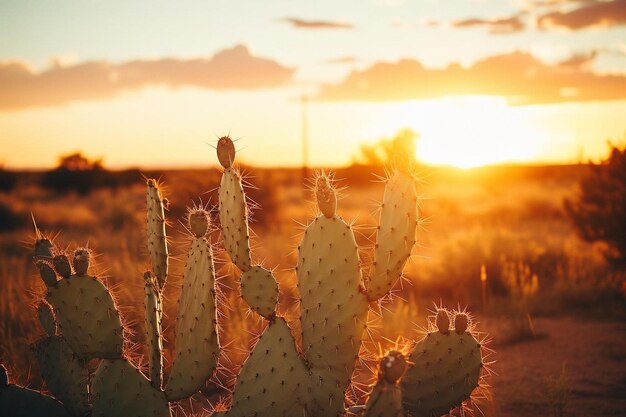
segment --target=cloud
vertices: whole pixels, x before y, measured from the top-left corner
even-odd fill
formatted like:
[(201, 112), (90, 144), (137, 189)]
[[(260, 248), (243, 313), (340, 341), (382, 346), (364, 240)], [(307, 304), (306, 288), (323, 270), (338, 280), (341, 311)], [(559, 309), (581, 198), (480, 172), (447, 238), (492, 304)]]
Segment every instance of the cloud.
[(269, 59), (252, 56), (245, 46), (239, 45), (229, 49), (222, 50), (210, 58), (203, 58), (184, 60), (173, 58), (166, 58), (154, 60), (134, 60), (116, 64), (105, 61), (95, 61), (79, 63), (67, 66), (57, 64), (42, 72), (33, 71), (27, 64), (20, 62), (0, 62), (0, 110), (14, 110), (32, 107), (57, 106), (80, 100), (94, 100), (110, 98), (124, 91), (136, 90), (149, 86), (167, 86), (173, 88), (188, 86), (215, 90), (238, 89), (257, 89), (281, 86), (291, 81), (295, 70)]
[(555, 27), (573, 30), (595, 27), (600, 27), (604, 28), (626, 24), (626, 0), (614, 0), (609, 2), (599, 1), (593, 2), (566, 12), (558, 11), (550, 12), (543, 15), (538, 18), (538, 27), (543, 29)]
[(591, 65), (592, 61), (596, 58), (598, 54), (598, 50), (592, 50), (585, 53), (577, 53), (573, 55), (567, 59), (559, 62), (559, 66), (565, 68), (576, 69), (580, 69), (587, 68)]
[(490, 19), (474, 18), (465, 19), (451, 22), (454, 28), (464, 28), (480, 26), (485, 26), (489, 28), (489, 33), (494, 34), (508, 34), (518, 32), (523, 30), (525, 26), (520, 17), (521, 16), (510, 16), (512, 17)]
[(449, 95), (492, 95), (505, 97), (509, 103), (519, 105), (529, 104), (618, 99), (626, 99), (626, 75), (603, 75), (592, 72), (583, 65), (572, 65), (546, 64), (526, 52), (516, 52), (508, 54), (498, 55), (486, 58), (466, 68), (455, 63), (441, 69), (426, 69), (419, 61), (408, 59), (401, 60), (395, 63), (377, 63), (364, 70), (351, 72), (344, 80), (337, 84), (326, 84), (321, 87), (317, 95), (318, 100), (339, 101), (391, 101), (438, 98)]
[(353, 64), (359, 61), (358, 60), (357, 58), (353, 56), (342, 56), (340, 57), (332, 58), (325, 61), (326, 64)]
[(294, 27), (304, 29), (354, 29), (354, 25), (349, 23), (343, 22), (330, 21), (318, 20), (305, 20), (297, 18), (291, 17), (286, 17), (278, 20), (289, 23)]

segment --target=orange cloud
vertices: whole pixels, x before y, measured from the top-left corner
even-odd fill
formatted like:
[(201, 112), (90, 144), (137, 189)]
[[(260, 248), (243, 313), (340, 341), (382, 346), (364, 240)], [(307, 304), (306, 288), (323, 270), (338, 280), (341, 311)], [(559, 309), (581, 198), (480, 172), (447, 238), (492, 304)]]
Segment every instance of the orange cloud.
[(353, 29), (354, 25), (344, 22), (329, 21), (319, 20), (305, 20), (297, 18), (291, 17), (286, 17), (278, 20), (291, 24), (294, 27), (304, 29)]
[(442, 69), (429, 69), (424, 67), (417, 60), (405, 59), (395, 63), (377, 63), (362, 71), (354, 71), (340, 83), (323, 85), (320, 89), (317, 98), (321, 100), (340, 101), (390, 101), (437, 98), (448, 95), (491, 95), (505, 97), (509, 103), (517, 105), (571, 101), (580, 101), (622, 99), (626, 98), (626, 75), (600, 75), (589, 70), (583, 65), (551, 65), (542, 62), (528, 53), (516, 52), (486, 58), (467, 68), (454, 64)]
[(579, 8), (565, 12), (556, 11), (545, 14), (539, 17), (538, 22), (538, 27), (543, 28), (558, 27), (573, 30), (582, 29), (592, 27), (608, 27), (622, 25), (626, 24), (626, 0), (614, 0), (608, 2), (600, 1), (594, 2)]
[(172, 58), (166, 58), (155, 60), (137, 60), (116, 64), (105, 61), (86, 62), (68, 66), (56, 65), (42, 72), (35, 72), (28, 65), (18, 62), (0, 62), (0, 110), (14, 110), (32, 107), (57, 106), (76, 101), (104, 99), (114, 96), (122, 91), (135, 90), (148, 86), (161, 85), (173, 88), (188, 86), (217, 90), (232, 89), (255, 89), (281, 86), (291, 81), (295, 69), (284, 66), (272, 60), (253, 56), (245, 46), (240, 45), (218, 52), (213, 57), (184, 60)]
[(473, 18), (456, 21), (452, 22), (452, 26), (456, 28), (463, 28), (479, 26), (485, 26), (489, 28), (489, 33), (494, 34), (508, 34), (518, 32), (523, 30), (525, 26), (520, 17), (521, 16), (511, 16), (513, 17), (491, 19)]

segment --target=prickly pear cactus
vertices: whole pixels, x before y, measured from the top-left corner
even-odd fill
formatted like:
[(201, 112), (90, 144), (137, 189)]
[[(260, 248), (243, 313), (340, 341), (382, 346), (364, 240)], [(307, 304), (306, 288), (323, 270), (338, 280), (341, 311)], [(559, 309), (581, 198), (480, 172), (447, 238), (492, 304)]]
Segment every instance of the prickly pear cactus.
[[(278, 416), (283, 417), (312, 415), (309, 408), (313, 398), (312, 377), (296, 348), (292, 334), (286, 322), (280, 317), (276, 317), (272, 312), (270, 323), (267, 329), (261, 336), (237, 377), (232, 406), (225, 415), (235, 417), (267, 417)], [(262, 273), (264, 287), (262, 293), (267, 294), (272, 289), (275, 294), (271, 299), (276, 299), (278, 290), (277, 286), (272, 276)], [(257, 301), (254, 297), (251, 304), (252, 309), (264, 310), (269, 307), (266, 296)]]
[(147, 210), (148, 252), (153, 271), (156, 276), (160, 290), (164, 287), (167, 279), (169, 258), (165, 225), (165, 208), (166, 204), (159, 188), (157, 181), (153, 179), (148, 179), (147, 184), (146, 202)]
[(298, 264), (296, 268), (300, 298), (303, 349), (313, 372), (316, 408), (314, 415), (334, 416), (344, 414), (344, 392), (350, 381), (361, 344), (362, 335), (365, 328), (368, 303), (362, 287), (357, 244), (351, 226), (345, 223), (333, 210), (336, 206), (334, 192), (327, 178), (316, 180), (316, 196), (323, 214), (313, 220), (306, 230), (299, 246)]
[(91, 409), (88, 397), (88, 385), (89, 373), (87, 368), (75, 355), (63, 338), (53, 335), (38, 340), (33, 346), (44, 379), (48, 388), (56, 398), (62, 402), (71, 414), (78, 416), (83, 416), (89, 413)]
[(401, 417), (404, 415), (402, 407), (402, 392), (398, 384), (399, 381), (406, 371), (407, 367), (407, 363), (403, 354), (397, 351), (391, 351), (380, 360), (378, 375), (378, 380), (370, 396), (365, 409), (364, 417)]
[(483, 363), (481, 344), (468, 329), (468, 317), (463, 313), (457, 313), (455, 321), (455, 328), (450, 328), (450, 321), (447, 310), (440, 309), (437, 315), (437, 330), (428, 333), (415, 347), (409, 358), (411, 365), (401, 382), (404, 409), (412, 416), (419, 417), (427, 417), (446, 414), (452, 409), (461, 405), (472, 393), (478, 385)]
[(103, 358), (120, 358), (123, 350), (123, 333), (118, 311), (109, 290), (95, 277), (87, 275), (87, 271), (89, 263), (89, 251), (83, 248), (76, 250), (74, 258), (74, 267), (76, 274), (68, 278), (62, 278), (53, 286), (48, 286), (47, 301), (53, 306), (60, 331), (72, 350), (82, 359)]
[(145, 287), (144, 285), (144, 301), (145, 317), (146, 337), (149, 360), (149, 372), (151, 383), (156, 388), (160, 390), (163, 376), (162, 369), (163, 371), (163, 343), (161, 327), (162, 315), (162, 299), (161, 294), (158, 289), (158, 282), (155, 276), (147, 270), (144, 274)]
[(215, 276), (211, 244), (205, 236), (208, 230), (209, 222), (208, 212), (201, 208), (195, 208), (190, 211), (188, 219), (188, 226), (193, 235), (185, 269), (176, 325), (176, 354), (166, 389), (168, 400), (177, 400), (190, 396), (204, 386), (206, 380), (211, 377), (216, 368), (219, 351), (218, 337), (216, 329), (215, 282)]
[(234, 146), (230, 137), (223, 137), (218, 140), (217, 151), (220, 162), (224, 168), (219, 189), (219, 215), (223, 236), (225, 248), (233, 263), (243, 272), (247, 271), (251, 265), (251, 260), (248, 223), (248, 212), (240, 174), (232, 165), (234, 158)]
[(405, 264), (415, 243), (415, 235), (417, 223), (417, 196), (414, 184), (415, 180), (408, 174), (399, 170), (389, 177), (386, 182), (385, 190), (380, 212), (380, 219), (375, 249), (375, 257), (373, 268), (366, 291), (370, 300), (377, 300), (389, 292), (400, 277)]
[(48, 336), (55, 336), (57, 333), (57, 326), (53, 311), (48, 303), (42, 300), (37, 307), (37, 312), (39, 321), (42, 327)]
[(254, 311), (268, 319), (272, 319), (275, 313), (275, 309), (278, 299), (277, 282), (270, 271), (260, 266), (253, 266), (248, 271), (244, 272), (240, 278), (241, 284), (241, 293), (242, 297), (250, 307)]
[(5, 367), (0, 365), (0, 416), (23, 417), (43, 416), (50, 417), (71, 417), (71, 415), (60, 402), (53, 398), (32, 390), (11, 384)]
[(170, 409), (164, 392), (153, 387), (148, 379), (137, 369), (125, 359), (103, 359), (95, 374), (92, 384), (92, 400), (93, 408), (92, 417), (130, 416), (145, 417), (170, 417)]

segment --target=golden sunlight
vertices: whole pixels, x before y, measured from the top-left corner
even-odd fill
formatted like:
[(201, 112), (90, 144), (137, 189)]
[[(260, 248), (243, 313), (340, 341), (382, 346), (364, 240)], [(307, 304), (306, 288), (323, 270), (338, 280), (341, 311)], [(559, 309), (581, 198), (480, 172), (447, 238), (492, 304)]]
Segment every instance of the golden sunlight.
[(385, 127), (408, 126), (421, 134), (415, 157), (429, 164), (447, 165), (463, 168), (468, 168), (491, 164), (536, 160), (540, 157), (549, 157), (550, 150), (545, 148), (549, 138), (548, 132), (531, 125), (527, 116), (532, 109), (512, 109), (503, 98), (491, 96), (463, 96), (424, 101), (410, 101), (395, 105), (393, 111), (388, 112)]

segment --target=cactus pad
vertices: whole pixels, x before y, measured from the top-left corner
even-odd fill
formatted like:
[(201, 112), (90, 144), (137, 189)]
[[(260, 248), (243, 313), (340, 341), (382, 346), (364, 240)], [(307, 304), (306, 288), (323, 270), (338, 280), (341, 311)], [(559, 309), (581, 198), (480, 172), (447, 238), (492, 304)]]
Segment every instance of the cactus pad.
[(313, 414), (318, 415), (331, 416), (343, 414), (344, 392), (350, 381), (361, 344), (362, 335), (365, 328), (368, 303), (362, 291), (359, 264), (358, 250), (352, 229), (338, 216), (328, 218), (322, 215), (315, 219), (307, 228), (300, 246), (297, 269), (303, 339), (303, 349), (314, 376), (315, 398), (318, 409)]
[(109, 291), (97, 278), (90, 276), (73, 276), (68, 279), (61, 279), (56, 286), (48, 289), (47, 300), (54, 308), (59, 328), (72, 350), (80, 357), (84, 359), (99, 358), (121, 358), (123, 346), (123, 333), (119, 315), (114, 302)]
[(73, 415), (82, 416), (88, 414), (91, 409), (88, 398), (88, 371), (74, 354), (64, 339), (58, 336), (42, 338), (34, 344), (34, 350), (41, 368), (43, 378), (48, 388), (65, 406)]
[(248, 212), (240, 175), (233, 167), (224, 170), (221, 180), (219, 191), (219, 215), (224, 241), (224, 246), (232, 261), (240, 270), (244, 272), (250, 269), (251, 263), (248, 223)]
[(404, 414), (402, 408), (402, 392), (400, 388), (397, 384), (389, 383), (384, 380), (379, 380), (372, 392), (366, 405), (364, 417), (402, 417)]
[(165, 205), (157, 183), (154, 179), (148, 179), (147, 184), (146, 202), (147, 210), (147, 221), (148, 251), (152, 269), (156, 276), (161, 289), (165, 286), (168, 270), (168, 250), (165, 226), (165, 213), (164, 209)]
[(95, 374), (92, 384), (92, 398), (93, 408), (92, 417), (130, 416), (143, 417), (170, 417), (170, 411), (168, 403), (163, 392), (153, 387), (141, 372), (124, 359), (109, 360), (105, 359), (100, 364)]
[(38, 318), (41, 325), (44, 330), (48, 336), (55, 336), (57, 332), (57, 326), (53, 311), (49, 304), (45, 301), (41, 301), (37, 307)]
[(161, 294), (158, 290), (158, 284), (155, 277), (149, 272), (145, 272), (144, 276), (145, 282), (144, 295), (145, 321), (147, 348), (149, 359), (149, 369), (150, 379), (154, 387), (160, 389), (162, 382), (163, 356), (162, 358), (163, 343), (161, 330), (162, 308), (162, 299)]
[(216, 331), (215, 278), (211, 245), (204, 236), (192, 240), (185, 269), (179, 304), (176, 328), (176, 355), (166, 389), (168, 399), (173, 400), (181, 399), (191, 395), (203, 387), (206, 380), (211, 377), (215, 369), (219, 352), (218, 336)]
[(481, 345), (469, 331), (461, 334), (441, 328), (437, 331), (428, 333), (426, 337), (419, 342), (411, 354), (409, 360), (413, 365), (406, 373), (401, 382), (404, 409), (412, 416), (419, 417), (427, 417), (446, 414), (453, 408), (460, 406), (463, 401), (469, 398), (472, 392), (478, 385), (482, 364)]
[(241, 294), (243, 298), (250, 307), (250, 308), (267, 319), (273, 318), (278, 298), (278, 284), (270, 271), (259, 266), (254, 266), (242, 274), (240, 279), (241, 283)]
[(367, 290), (369, 300), (376, 300), (388, 293), (401, 275), (402, 271), (414, 245), (417, 220), (417, 197), (413, 178), (403, 172), (397, 171), (387, 180), (385, 188), (375, 249), (375, 259)]
[(36, 391), (14, 385), (13, 383), (5, 387), (0, 387), (0, 416), (21, 417), (46, 416), (47, 417), (72, 417), (62, 404), (53, 398), (42, 394)]
[(312, 415), (307, 410), (307, 406), (311, 401), (309, 386), (311, 382), (311, 377), (296, 349), (292, 335), (288, 326), (284, 320), (279, 317), (272, 323), (260, 338), (253, 351), (244, 364), (237, 378), (232, 407), (225, 415), (235, 417), (277, 417), (308, 416)]

